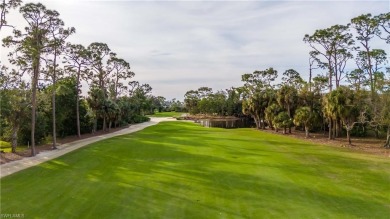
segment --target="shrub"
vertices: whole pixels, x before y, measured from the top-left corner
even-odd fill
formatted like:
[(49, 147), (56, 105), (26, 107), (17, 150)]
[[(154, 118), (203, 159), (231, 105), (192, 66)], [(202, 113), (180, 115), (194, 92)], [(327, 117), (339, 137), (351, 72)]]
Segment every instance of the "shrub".
[(150, 121), (150, 118), (148, 117), (143, 116), (139, 115), (135, 115), (131, 117), (130, 123), (134, 124), (135, 123), (140, 123)]

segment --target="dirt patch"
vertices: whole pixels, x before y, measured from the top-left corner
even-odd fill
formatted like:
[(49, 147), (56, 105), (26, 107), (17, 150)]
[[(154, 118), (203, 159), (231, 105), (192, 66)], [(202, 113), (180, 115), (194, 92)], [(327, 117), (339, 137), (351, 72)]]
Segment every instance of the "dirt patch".
[[(92, 133), (82, 134), (80, 138), (76, 135), (72, 136), (68, 136), (64, 138), (58, 138), (57, 141), (57, 146), (59, 146), (63, 144), (69, 143), (80, 140), (96, 136), (104, 135), (105, 134), (114, 132), (130, 127), (128, 126), (122, 126), (124, 127), (115, 128), (111, 128), (110, 132), (104, 131), (101, 130), (94, 133)], [(26, 150), (15, 152), (17, 153), (6, 153), (4, 152), (0, 153), (0, 164), (2, 164), (22, 159), (25, 157), (31, 157), (31, 149), (24, 149)], [(41, 153), (39, 152), (54, 150), (52, 147), (52, 143), (36, 146), (37, 153)]]
[(262, 131), (270, 133), (288, 136), (301, 139), (310, 142), (323, 145), (335, 147), (342, 147), (347, 148), (354, 151), (360, 151), (366, 153), (373, 154), (381, 156), (390, 157), (390, 150), (383, 147), (385, 141), (384, 139), (362, 138), (356, 138), (358, 137), (351, 138), (352, 144), (353, 145), (349, 145), (346, 137), (337, 138), (333, 140), (329, 140), (327, 134), (321, 133), (310, 133), (310, 137), (308, 138), (305, 137), (305, 131), (293, 130), (291, 134), (284, 134), (281, 132), (276, 132), (273, 130), (266, 129), (268, 130), (260, 130)]

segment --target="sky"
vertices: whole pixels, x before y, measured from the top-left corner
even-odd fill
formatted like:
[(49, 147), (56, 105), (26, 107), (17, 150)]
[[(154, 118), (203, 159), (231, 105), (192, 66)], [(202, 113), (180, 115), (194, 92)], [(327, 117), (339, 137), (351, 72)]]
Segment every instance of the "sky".
[[(376, 15), (390, 11), (390, 1), (236, 1), (124, 1), (50, 0), (48, 1), (23, 1), (27, 2), (41, 2), (49, 9), (57, 10), (66, 26), (76, 28), (76, 33), (70, 37), (69, 41), (87, 46), (93, 42), (102, 42), (107, 44), (113, 52), (130, 63), (132, 71), (136, 74), (134, 80), (150, 84), (153, 89), (153, 95), (182, 100), (186, 91), (204, 86), (211, 87), (214, 91), (242, 85), (241, 75), (247, 73), (272, 67), (278, 71), (280, 75), (287, 69), (295, 69), (307, 81), (309, 68), (308, 62), (310, 47), (302, 41), (305, 34), (312, 34), (318, 29), (327, 28), (336, 24), (348, 24), (353, 17), (368, 13)], [(18, 13), (11, 13), (7, 20), (21, 29), (26, 25)], [(385, 49), (390, 55), (390, 48), (380, 40), (372, 42), (373, 48)], [(2, 48), (1, 59), (6, 60), (6, 49)], [(0, 34), (1, 38), (8, 34), (6, 30)], [(316, 74), (322, 73), (320, 69)]]

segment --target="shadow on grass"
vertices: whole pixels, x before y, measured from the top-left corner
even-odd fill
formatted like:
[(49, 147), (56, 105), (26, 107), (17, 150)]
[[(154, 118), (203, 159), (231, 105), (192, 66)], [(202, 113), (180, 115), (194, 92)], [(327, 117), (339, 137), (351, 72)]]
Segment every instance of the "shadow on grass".
[[(389, 211), (388, 201), (382, 196), (374, 193), (371, 199), (359, 185), (343, 185), (340, 180), (331, 179), (328, 174), (346, 171), (353, 175), (350, 181), (356, 178), (359, 184), (365, 179), (359, 179), (352, 167), (365, 169), (360, 160), (326, 154), (304, 153), (302, 147), (292, 143), (287, 144), (285, 139), (277, 140), (265, 139), (258, 134), (241, 140), (231, 130), (211, 130), (187, 124), (173, 123), (147, 128), (143, 132), (111, 138), (73, 152), (60, 158), (2, 179), (2, 208), (4, 212), (9, 211), (23, 212), (27, 215), (37, 215), (41, 217), (126, 218), (242, 218), (277, 217), (307, 218), (337, 217), (378, 218), (385, 217)], [(366, 171), (366, 175), (374, 179), (374, 185), (380, 185), (387, 180), (385, 175), (381, 177), (379, 172)], [(23, 200), (34, 200), (37, 202), (27, 202)], [(58, 206), (66, 206), (64, 211)], [(352, 162), (347, 167), (345, 162)], [(334, 168), (325, 169), (326, 165)]]

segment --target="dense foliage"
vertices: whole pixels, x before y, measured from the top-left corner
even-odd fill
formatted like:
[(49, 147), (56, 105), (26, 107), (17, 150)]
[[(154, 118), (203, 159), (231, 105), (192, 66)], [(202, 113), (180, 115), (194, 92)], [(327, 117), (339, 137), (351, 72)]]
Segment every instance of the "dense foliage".
[[(285, 134), (294, 124), (299, 128), (305, 129), (307, 138), (310, 130), (327, 131), (330, 139), (346, 135), (351, 145), (351, 135), (367, 136), (371, 133), (377, 137), (384, 133), (388, 136), (384, 147), (390, 147), (389, 99), (390, 89), (390, 70), (386, 52), (383, 48), (371, 48), (373, 40), (385, 40), (385, 43), (389, 44), (390, 13), (374, 16), (367, 14), (351, 19), (351, 23), (346, 25), (335, 25), (329, 28), (317, 30), (311, 35), (305, 35), (303, 41), (309, 45), (312, 50), (309, 54), (309, 80), (305, 81), (297, 71), (289, 69), (282, 73), (281, 83), (276, 83), (279, 74), (275, 69), (270, 68), (242, 75), (243, 86), (213, 93), (212, 88), (202, 87), (197, 90), (191, 90), (184, 94), (186, 107), (190, 113), (195, 114), (226, 115), (250, 115), (255, 121), (257, 128), (262, 129), (269, 128), (277, 130), (282, 129)], [(351, 62), (355, 62), (356, 69), (347, 72), (346, 67)], [(315, 69), (326, 74), (312, 75)]]
[[(3, 47), (9, 48), (8, 63), (1, 63), (0, 82), (1, 107), (0, 132), (1, 139), (11, 143), (13, 152), (19, 144), (31, 144), (32, 155), (36, 155), (35, 148), (36, 143), (52, 142), (55, 149), (57, 135), (62, 137), (103, 130), (109, 132), (111, 128), (128, 124), (146, 121), (145, 114), (152, 114), (156, 111), (187, 111), (192, 114), (205, 114), (221, 116), (251, 116), (255, 121), (257, 128), (263, 129), (267, 127), (290, 132), (292, 127), (305, 129), (308, 137), (309, 130), (328, 131), (330, 139), (346, 135), (350, 141), (350, 135), (366, 135), (370, 132), (379, 137), (386, 132), (387, 140), (385, 146), (390, 148), (390, 118), (389, 111), (390, 79), (387, 55), (383, 48), (372, 48), (372, 40), (379, 40), (389, 44), (390, 13), (374, 16), (367, 14), (351, 19), (351, 23), (346, 25), (335, 25), (329, 28), (317, 30), (311, 35), (305, 35), (303, 41), (309, 45), (312, 50), (309, 54), (309, 78), (306, 82), (296, 70), (289, 69), (282, 73), (282, 82), (277, 83), (279, 74), (273, 67), (242, 75), (242, 86), (214, 92), (212, 88), (204, 87), (186, 92), (184, 103), (175, 99), (167, 100), (163, 97), (151, 95), (152, 86), (132, 80), (136, 73), (131, 71), (129, 62), (123, 59), (102, 42), (93, 42), (87, 46), (68, 42), (68, 37), (75, 34), (75, 27), (66, 27), (57, 11), (48, 9), (40, 3), (23, 3), (19, 0), (5, 0), (0, 4), (1, 14), (0, 30), (12, 28), (12, 35), (3, 39)], [(7, 22), (8, 11), (18, 9), (25, 21), (26, 27), (14, 26)], [(356, 63), (356, 69), (346, 72), (346, 66), (350, 61)], [(326, 72), (313, 76), (313, 70)], [(88, 84), (87, 88), (82, 88), (82, 84)]]
[[(66, 28), (57, 11), (48, 9), (40, 3), (29, 3), (22, 5), (20, 0), (8, 0), (0, 4), (1, 12), (1, 28), (12, 28), (14, 34), (3, 39), (3, 46), (10, 49), (8, 64), (1, 63), (0, 85), (1, 107), (0, 135), (1, 139), (12, 143), (12, 151), (15, 152), (17, 145), (31, 145), (32, 155), (36, 155), (35, 144), (52, 142), (55, 149), (57, 135), (61, 137), (93, 132), (100, 130), (108, 131), (112, 128), (132, 123), (137, 123), (147, 121), (146, 114), (154, 113), (154, 110), (162, 107), (162, 98), (151, 95), (152, 89), (150, 85), (131, 80), (135, 74), (130, 69), (130, 64), (115, 53), (105, 43), (95, 42), (86, 47), (82, 45), (68, 43), (66, 38), (75, 33), (75, 27)], [(26, 27), (15, 27), (7, 23), (6, 16), (10, 11), (19, 7), (19, 11), (26, 22)], [(82, 84), (88, 84), (88, 91), (86, 96), (82, 96)]]

